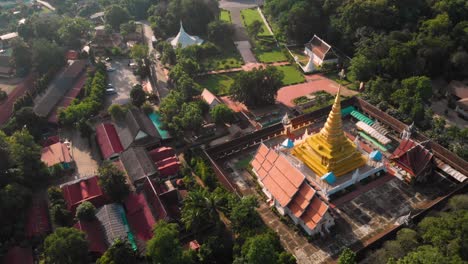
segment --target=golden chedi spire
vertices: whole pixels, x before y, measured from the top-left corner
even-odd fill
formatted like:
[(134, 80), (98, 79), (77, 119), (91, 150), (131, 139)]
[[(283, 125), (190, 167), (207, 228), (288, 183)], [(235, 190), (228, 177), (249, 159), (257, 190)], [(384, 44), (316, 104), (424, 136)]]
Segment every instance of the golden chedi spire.
[(294, 147), (291, 153), (301, 160), (313, 171), (320, 177), (329, 172), (333, 172), (338, 177), (348, 173), (365, 164), (366, 160), (363, 155), (359, 152), (354, 144), (346, 137), (342, 128), (341, 106), (340, 99), (340, 87), (338, 90), (334, 103), (323, 128), (319, 132), (308, 137), (300, 144)]

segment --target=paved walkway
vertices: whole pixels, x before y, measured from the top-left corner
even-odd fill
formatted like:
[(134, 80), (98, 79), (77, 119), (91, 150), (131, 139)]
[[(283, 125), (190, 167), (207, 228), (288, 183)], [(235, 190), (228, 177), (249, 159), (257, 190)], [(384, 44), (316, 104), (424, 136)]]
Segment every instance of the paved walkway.
[(256, 68), (270, 66), (281, 66), (290, 65), (290, 62), (285, 61), (287, 62), (282, 62), (266, 63), (268, 64), (262, 63), (248, 63), (239, 68), (233, 68), (225, 70), (218, 70), (210, 71), (205, 73), (199, 74), (199, 76), (217, 74), (228, 73), (244, 71), (250, 71)]
[(251, 45), (249, 41), (249, 37), (245, 28), (242, 22), (241, 15), (241, 10), (257, 6), (256, 1), (248, 0), (242, 0), (228, 1), (224, 0), (220, 2), (220, 8), (230, 11), (232, 23), (234, 28), (234, 34), (232, 38), (243, 59), (245, 64), (250, 63), (258, 63), (251, 49)]

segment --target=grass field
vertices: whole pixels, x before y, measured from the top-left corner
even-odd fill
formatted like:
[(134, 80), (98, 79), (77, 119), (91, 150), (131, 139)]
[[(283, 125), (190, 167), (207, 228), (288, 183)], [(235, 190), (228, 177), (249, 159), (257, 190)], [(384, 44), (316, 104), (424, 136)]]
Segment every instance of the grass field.
[(263, 24), (262, 25), (263, 32), (259, 33), (258, 36), (271, 36), (271, 34), (268, 29), (260, 15), (257, 9), (245, 9), (241, 11), (241, 14), (243, 23), (246, 28), (255, 21), (259, 21)]
[(205, 71), (218, 70), (237, 68), (241, 67), (243, 65), (243, 61), (241, 56), (238, 51), (233, 42), (220, 47), (221, 53), (215, 56), (210, 56), (205, 58), (200, 62), (203, 67)]
[(259, 61), (263, 63), (267, 63), (278, 62), (287, 61), (287, 58), (280, 48), (270, 48), (266, 50), (260, 49), (261, 48), (256, 48), (255, 50), (254, 48), (254, 53)]
[(230, 11), (226, 10), (221, 10), (220, 15), (220, 20), (230, 23), (232, 23)]
[(230, 88), (231, 86), (234, 82), (234, 78), (236, 74), (237, 73), (226, 73), (224, 74), (220, 74), (206, 75), (201, 77), (196, 80), (201, 86), (202, 88), (206, 88), (216, 95), (220, 96), (229, 94)]
[(294, 66), (277, 66), (276, 68), (282, 72), (283, 72), (284, 76), (282, 81), (285, 86), (304, 82), (306, 80), (305, 79), (302, 73)]

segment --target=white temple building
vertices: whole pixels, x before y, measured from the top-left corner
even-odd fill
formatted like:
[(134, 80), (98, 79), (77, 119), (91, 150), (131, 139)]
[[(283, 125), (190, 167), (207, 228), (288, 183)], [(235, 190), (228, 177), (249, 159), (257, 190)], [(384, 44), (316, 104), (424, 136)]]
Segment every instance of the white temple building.
[(181, 22), (180, 24), (180, 28), (179, 32), (176, 37), (170, 38), (168, 40), (174, 49), (176, 48), (180, 45), (181, 49), (192, 45), (200, 45), (205, 41), (197, 36), (192, 36), (186, 33)]

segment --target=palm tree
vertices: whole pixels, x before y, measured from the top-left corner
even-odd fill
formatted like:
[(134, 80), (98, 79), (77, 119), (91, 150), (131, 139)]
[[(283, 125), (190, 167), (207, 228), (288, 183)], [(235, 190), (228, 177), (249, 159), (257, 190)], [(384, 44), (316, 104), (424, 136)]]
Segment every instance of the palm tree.
[(196, 232), (202, 227), (211, 224), (215, 224), (219, 223), (218, 204), (218, 199), (217, 195), (210, 194), (205, 188), (200, 190), (196, 190), (189, 192), (187, 197), (184, 201), (184, 205), (182, 211), (182, 221), (185, 225), (186, 229), (191, 229)]

